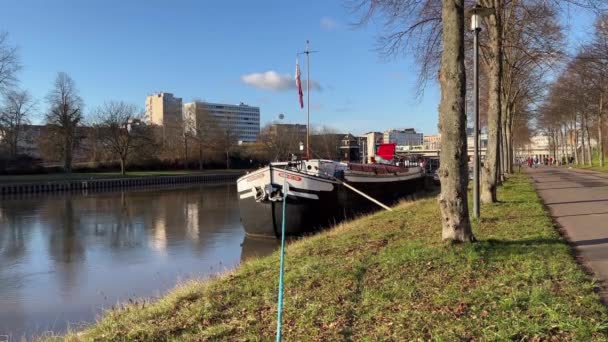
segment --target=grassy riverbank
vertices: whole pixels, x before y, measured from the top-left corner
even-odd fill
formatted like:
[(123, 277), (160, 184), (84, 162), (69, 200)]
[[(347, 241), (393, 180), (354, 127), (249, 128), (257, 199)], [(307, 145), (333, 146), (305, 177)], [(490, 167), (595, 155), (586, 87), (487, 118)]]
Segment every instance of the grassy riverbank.
[[(600, 303), (593, 284), (573, 259), (569, 247), (554, 229), (528, 179), (522, 175), (516, 175), (500, 189), (500, 197), (505, 203), (481, 207), (483, 219), (473, 225), (479, 243), (449, 246), (440, 241), (440, 218), (435, 198), (400, 205), (394, 212), (383, 212), (345, 224), (325, 233), (293, 243), (287, 248), (284, 326), (285, 340), (399, 340), (424, 339), (453, 340), (474, 338), (486, 340), (507, 339), (523, 340), (550, 335), (557, 340), (576, 339), (580, 340), (605, 339), (608, 333), (608, 309)], [(188, 282), (153, 303), (132, 304), (108, 313), (96, 324), (81, 332), (68, 334), (67, 340), (183, 340), (271, 340), (275, 334), (278, 257), (277, 253), (271, 256), (247, 262), (235, 271), (208, 282)]]
[(92, 180), (103, 179), (132, 178), (142, 177), (163, 176), (201, 175), (208, 174), (239, 173), (244, 173), (244, 170), (223, 170), (212, 170), (196, 171), (188, 170), (166, 171), (139, 171), (127, 172), (124, 176), (119, 172), (82, 173), (71, 173), (67, 174), (63, 173), (45, 174), (21, 175), (0, 175), (0, 184), (21, 183), (32, 183), (56, 181)]
[(599, 166), (599, 162), (594, 162), (593, 166), (585, 165), (578, 165), (572, 164), (574, 165), (569, 165), (567, 166), (571, 166), (574, 168), (585, 170), (589, 170), (601, 172), (608, 172), (608, 159), (607, 162), (603, 167), (601, 167)]
[(592, 165), (579, 165), (573, 164), (569, 165), (565, 165), (565, 167), (571, 167), (579, 169), (596, 171), (603, 172), (608, 172), (608, 158), (605, 159), (605, 163), (603, 167), (600, 167), (599, 156), (595, 150), (594, 149), (592, 161)]

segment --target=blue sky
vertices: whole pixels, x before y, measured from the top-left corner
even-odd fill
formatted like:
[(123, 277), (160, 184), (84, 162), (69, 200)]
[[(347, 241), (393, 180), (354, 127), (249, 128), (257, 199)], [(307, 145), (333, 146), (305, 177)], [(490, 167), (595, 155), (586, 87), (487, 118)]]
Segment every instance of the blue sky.
[[(0, 31), (7, 31), (13, 44), (18, 45), (23, 69), (19, 76), (21, 87), (30, 91), (39, 101), (40, 118), (47, 106), (44, 100), (58, 71), (67, 72), (75, 81), (86, 104), (87, 114), (106, 100), (121, 100), (144, 107), (145, 95), (157, 91), (171, 92), (187, 101), (198, 97), (210, 102), (244, 103), (261, 107), (262, 123), (275, 120), (280, 112), (285, 114), (285, 121), (305, 123), (307, 113), (299, 108), (296, 91), (292, 89), (276, 90), (254, 87), (261, 78), (254, 75), (272, 71), (293, 78), (296, 52), (304, 50), (306, 39), (311, 40), (311, 49), (321, 51), (311, 56), (311, 78), (320, 85), (321, 90), (311, 92), (311, 123), (331, 126), (343, 132), (363, 133), (367, 131), (411, 126), (427, 134), (437, 133), (437, 111), (439, 93), (436, 85), (428, 86), (422, 99), (415, 98), (416, 66), (405, 55), (393, 60), (383, 60), (374, 49), (379, 28), (373, 24), (363, 28), (354, 28), (351, 24), (357, 18), (346, 9), (341, 1), (238, 1), (152, 0), (113, 1), (21, 0), (4, 2), (0, 14)], [(580, 41), (589, 29), (590, 17), (571, 12), (572, 42)], [(247, 84), (242, 80), (247, 74), (251, 83)], [(302, 74), (307, 72), (301, 59)]]

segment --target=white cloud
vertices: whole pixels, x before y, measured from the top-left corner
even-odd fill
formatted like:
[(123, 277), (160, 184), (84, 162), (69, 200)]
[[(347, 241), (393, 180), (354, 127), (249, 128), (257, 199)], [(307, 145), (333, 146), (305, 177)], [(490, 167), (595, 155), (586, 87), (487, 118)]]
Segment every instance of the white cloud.
[(322, 19), (321, 17), (320, 24), (321, 28), (327, 30), (332, 30), (338, 27), (338, 23), (333, 19), (329, 17), (323, 17)]
[(254, 73), (241, 76), (241, 81), (244, 83), (261, 89), (274, 90), (278, 91), (290, 89), (296, 86), (292, 76), (284, 74), (282, 75), (273, 70), (262, 73)]
[[(286, 74), (280, 74), (273, 70), (272, 70), (261, 73), (252, 73), (241, 76), (241, 81), (243, 83), (260, 89), (278, 91), (284, 91), (297, 88), (296, 87), (294, 76)], [(311, 89), (320, 91), (323, 89), (317, 81), (311, 80)], [(306, 80), (302, 79), (303, 90), (305, 91), (306, 84)]]

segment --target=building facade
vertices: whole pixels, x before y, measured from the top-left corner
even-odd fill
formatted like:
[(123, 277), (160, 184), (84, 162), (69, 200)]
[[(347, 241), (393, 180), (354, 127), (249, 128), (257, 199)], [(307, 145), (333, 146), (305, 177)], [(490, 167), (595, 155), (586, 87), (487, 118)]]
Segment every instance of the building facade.
[(184, 104), (183, 110), (185, 119), (188, 127), (192, 129), (201, 125), (200, 120), (212, 120), (215, 125), (220, 129), (228, 131), (235, 136), (238, 141), (243, 142), (255, 142), (260, 131), (260, 108), (241, 103), (237, 105), (202, 102), (191, 102)]
[[(549, 137), (543, 134), (538, 134), (530, 137), (530, 140), (527, 144), (518, 146), (518, 148), (515, 148), (514, 154), (515, 154), (514, 158), (519, 158), (523, 160), (529, 157), (537, 157), (541, 158), (546, 157), (548, 158), (552, 153), (551, 142)], [(559, 153), (556, 157), (561, 158), (563, 154)]]
[(360, 149), (360, 139), (357, 138), (350, 133), (345, 135), (342, 139), (340, 147), (341, 155), (341, 160), (346, 161), (357, 162), (361, 162)]
[(437, 134), (433, 135), (425, 135), (423, 138), (423, 143), (424, 149), (429, 150), (440, 150), (441, 148), (441, 136), (440, 134)]
[(361, 141), (361, 146), (360, 150), (361, 158), (364, 163), (371, 163), (373, 158), (376, 154), (378, 146), (383, 143), (383, 133), (379, 132), (370, 132), (363, 134)]
[[(488, 141), (488, 137), (487, 133), (483, 132), (479, 135), (479, 148), (482, 149), (486, 149), (487, 147)], [(471, 133), (472, 134), (467, 136), (467, 149), (471, 151), (475, 150), (474, 149), (475, 136)]]
[(158, 92), (160, 93), (155, 93), (146, 97), (146, 104), (145, 109), (146, 113), (146, 117), (149, 123), (160, 126), (172, 126), (181, 127), (183, 115), (182, 114), (182, 99), (175, 97), (172, 93)]
[(412, 128), (406, 128), (408, 129), (396, 130), (397, 129), (386, 130), (383, 135), (383, 143), (395, 143), (399, 146), (416, 146), (423, 145), (423, 133), (418, 133)]

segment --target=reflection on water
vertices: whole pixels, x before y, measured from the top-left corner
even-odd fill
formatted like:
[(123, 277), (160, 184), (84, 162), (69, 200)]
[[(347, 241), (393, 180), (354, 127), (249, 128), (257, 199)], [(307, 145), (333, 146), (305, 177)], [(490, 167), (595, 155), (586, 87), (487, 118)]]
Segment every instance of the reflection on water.
[(276, 242), (251, 242), (245, 238), (239, 219), (235, 185), (199, 185), (175, 189), (135, 190), (84, 195), (51, 195), (18, 199), (0, 199), (0, 335), (9, 334), (15, 337), (40, 334), (46, 331), (62, 332), (68, 325), (73, 326), (92, 321), (103, 309), (130, 298), (158, 296), (181, 280), (193, 277), (205, 277), (232, 268), (250, 255), (264, 255), (272, 252)]
[(275, 239), (261, 238), (254, 238), (246, 236), (245, 237), (242, 243), (241, 263), (250, 259), (269, 255), (280, 247), (280, 241)]

